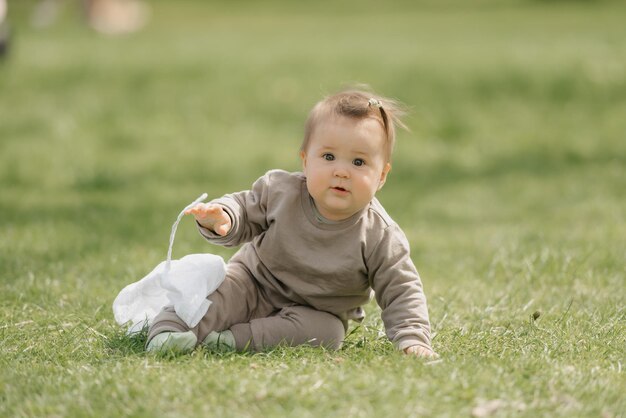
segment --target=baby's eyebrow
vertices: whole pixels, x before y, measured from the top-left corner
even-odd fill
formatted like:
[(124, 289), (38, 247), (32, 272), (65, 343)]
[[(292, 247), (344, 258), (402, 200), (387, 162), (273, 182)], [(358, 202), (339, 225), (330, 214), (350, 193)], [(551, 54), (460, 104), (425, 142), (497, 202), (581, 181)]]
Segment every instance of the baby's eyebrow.
[(367, 157), (371, 155), (371, 152), (367, 151), (357, 150), (353, 150), (352, 152), (357, 155), (366, 156), (368, 156)]

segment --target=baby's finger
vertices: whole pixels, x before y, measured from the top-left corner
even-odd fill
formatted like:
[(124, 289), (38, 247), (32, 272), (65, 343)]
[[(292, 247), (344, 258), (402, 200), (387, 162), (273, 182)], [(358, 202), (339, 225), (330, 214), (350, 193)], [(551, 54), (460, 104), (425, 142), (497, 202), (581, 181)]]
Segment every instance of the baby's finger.
[(216, 205), (214, 205), (203, 203), (199, 203), (186, 211), (185, 214), (204, 215), (211, 214), (215, 212)]
[(228, 232), (230, 228), (229, 229), (229, 225), (225, 224), (222, 224), (214, 226), (214, 229), (217, 234), (221, 236), (225, 236)]
[(427, 348), (420, 346), (412, 346), (405, 349), (405, 353), (408, 354), (412, 354), (419, 357), (433, 358), (437, 358), (439, 356), (431, 350)]
[(185, 213), (197, 213), (204, 210), (205, 205), (207, 205), (206, 203), (200, 202), (185, 211)]
[(202, 204), (203, 203), (200, 203), (186, 210), (185, 210), (184, 214), (187, 215), (193, 214), (197, 213), (198, 209), (198, 206)]

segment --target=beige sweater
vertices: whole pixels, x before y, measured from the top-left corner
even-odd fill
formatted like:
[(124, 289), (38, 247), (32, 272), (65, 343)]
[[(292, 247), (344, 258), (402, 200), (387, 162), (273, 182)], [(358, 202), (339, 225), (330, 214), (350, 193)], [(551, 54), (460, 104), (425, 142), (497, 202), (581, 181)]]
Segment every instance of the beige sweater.
[(223, 206), (232, 220), (232, 228), (226, 236), (222, 237), (207, 229), (199, 227), (201, 233), (212, 243), (231, 247), (245, 243), (233, 257), (247, 266), (261, 286), (266, 286), (295, 302), (332, 313), (344, 319), (353, 311), (369, 301), (373, 288), (382, 316), (388, 338), (401, 350), (412, 345), (431, 346), (429, 321), (426, 300), (419, 275), (410, 257), (409, 245), (404, 234), (376, 199), (360, 212), (341, 222), (328, 222), (320, 218), (306, 187), (306, 179), (303, 174), (275, 170), (269, 172), (254, 183), (251, 190), (230, 194), (212, 201)]

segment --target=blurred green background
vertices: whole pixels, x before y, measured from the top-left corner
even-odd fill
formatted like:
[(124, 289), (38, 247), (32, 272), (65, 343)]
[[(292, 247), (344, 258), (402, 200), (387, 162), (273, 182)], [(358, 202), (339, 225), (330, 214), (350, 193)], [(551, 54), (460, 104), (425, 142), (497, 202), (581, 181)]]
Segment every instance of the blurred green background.
[[(410, 106), (409, 132), (400, 132), (391, 175), (379, 198), (407, 235), (429, 299), (437, 350), (445, 360), (440, 373), (421, 367), (417, 375), (436, 373), (423, 383), (439, 389), (415, 408), (430, 415), (468, 415), (481, 398), (521, 399), (527, 415), (623, 416), (625, 321), (626, 197), (626, 4), (616, 1), (350, 1), (342, 2), (222, 1), (153, 1), (147, 27), (134, 34), (109, 37), (92, 32), (81, 19), (78, 2), (62, 1), (57, 22), (40, 30), (29, 24), (36, 2), (23, 0), (9, 4), (12, 36), (9, 54), (0, 61), (0, 279), (4, 380), (0, 411), (12, 415), (64, 413), (54, 379), (37, 383), (41, 399), (31, 398), (18, 377), (41, 378), (43, 364), (61, 356), (64, 368), (93, 363), (71, 350), (77, 339), (57, 340), (51, 349), (43, 332), (53, 324), (72, 323), (111, 336), (115, 327), (109, 307), (121, 287), (140, 278), (165, 258), (170, 227), (181, 207), (205, 191), (212, 197), (243, 189), (270, 168), (299, 169), (298, 149), (307, 112), (316, 101), (350, 83), (366, 83), (382, 95), (394, 97)], [(495, 330), (527, 326), (528, 316), (537, 309), (546, 328), (559, 330), (571, 315), (571, 327), (538, 339), (494, 340)], [(210, 251), (229, 257), (233, 251), (206, 245), (189, 221), (180, 227), (173, 255)], [(493, 377), (480, 374), (500, 362), (527, 365), (527, 348), (546, 355), (530, 367), (540, 374), (536, 381), (517, 371)], [(375, 416), (387, 411), (383, 398), (357, 413), (328, 402), (345, 416)], [(391, 388), (404, 388), (407, 377), (397, 378), (368, 375)], [(113, 358), (103, 339), (93, 350), (79, 346), (101, 360)], [(248, 415), (279, 414), (268, 401), (258, 402)], [(297, 401), (281, 413), (308, 417)], [(346, 399), (376, 396), (376, 392), (343, 392)], [(78, 378), (66, 384), (88, 400)], [(190, 401), (186, 416), (205, 410)], [(176, 414), (154, 398), (163, 415)], [(566, 365), (580, 372), (574, 377), (563, 372)], [(103, 398), (121, 389), (101, 388)], [(453, 369), (461, 383), (451, 383)], [(235, 399), (222, 394), (232, 408)], [(478, 330), (472, 340), (466, 329)]]
[[(33, 2), (15, 2), (14, 42), (10, 54), (0, 68), (1, 210), (6, 249), (3, 262), (11, 276), (24, 270), (23, 263), (87, 256), (102, 258), (102, 249), (161, 243), (178, 208), (205, 190), (212, 196), (244, 188), (269, 168), (299, 169), (297, 150), (308, 109), (324, 95), (353, 82), (365, 82), (382, 94), (398, 98), (413, 108), (408, 123), (411, 133), (400, 133), (392, 177), (380, 196), (394, 217), (412, 234), (417, 253), (425, 251), (441, 258), (454, 252), (458, 241), (489, 240), (477, 246), (489, 252), (505, 243), (509, 227), (520, 239), (546, 238), (565, 246), (572, 239), (603, 242), (624, 233), (624, 183), (626, 108), (624, 7), (619, 3), (585, 2), (479, 2), (477, 6), (464, 3), (408, 2), (382, 5), (377, 2), (325, 2), (307, 5), (284, 2), (154, 2), (149, 26), (135, 35), (111, 38), (98, 35), (84, 27), (75, 8), (79, 3), (65, 1), (57, 24), (39, 32), (27, 25)], [(31, 261), (19, 261), (11, 254), (18, 242), (29, 242)], [(425, 265), (421, 267), (449, 277), (438, 261)], [(54, 233), (61, 225), (77, 236), (70, 241)], [(202, 242), (181, 243), (179, 249), (204, 248)]]

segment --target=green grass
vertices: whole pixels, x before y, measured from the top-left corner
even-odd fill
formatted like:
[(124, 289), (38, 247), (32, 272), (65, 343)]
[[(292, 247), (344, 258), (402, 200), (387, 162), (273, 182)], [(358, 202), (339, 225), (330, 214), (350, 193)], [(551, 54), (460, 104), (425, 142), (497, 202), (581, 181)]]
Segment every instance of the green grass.
[[(27, 26), (31, 2), (12, 3), (15, 42), (9, 58), (0, 67), (0, 416), (238, 416), (344, 417), (429, 416), (561, 416), (626, 417), (626, 40), (626, 7), (617, 2), (510, 2), (400, 2), (395, 8), (381, 2), (319, 3), (309, 6), (277, 2), (154, 2), (151, 25), (133, 37), (105, 38), (85, 30), (67, 1), (60, 24), (39, 31)], [(403, 357), (385, 340), (377, 306), (370, 305), (365, 326), (354, 328), (341, 351), (281, 348), (254, 356), (199, 351), (188, 357), (156, 357), (143, 353), (143, 337), (127, 338), (112, 319), (111, 302), (123, 286), (142, 277), (165, 257), (170, 227), (181, 207), (204, 191), (213, 196), (246, 188), (269, 168), (299, 169), (297, 152), (307, 111), (322, 95), (352, 81), (364, 82), (411, 105), (410, 133), (401, 132), (391, 175), (379, 198), (406, 232), (428, 296), (438, 362)], [(189, 221), (180, 225), (174, 255), (210, 251), (229, 258), (233, 251), (205, 244)]]

